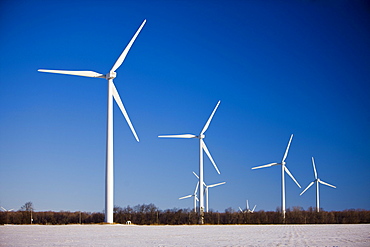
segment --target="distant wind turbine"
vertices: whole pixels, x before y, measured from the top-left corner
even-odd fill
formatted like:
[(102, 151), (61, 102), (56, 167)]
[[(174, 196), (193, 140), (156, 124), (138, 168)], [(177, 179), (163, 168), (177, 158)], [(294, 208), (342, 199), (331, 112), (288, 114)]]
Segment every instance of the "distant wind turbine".
[[(208, 204), (209, 200), (208, 200), (209, 198), (209, 194), (208, 189), (211, 188), (221, 185), (225, 184), (227, 182), (222, 182), (210, 185), (207, 185), (204, 181), (203, 184), (205, 188), (204, 191), (205, 189), (206, 203), (206, 210), (204, 211), (208, 212), (209, 210), (209, 202)], [(199, 180), (199, 176), (194, 172), (193, 173)]]
[(200, 224), (204, 224), (204, 191), (203, 186), (204, 182), (203, 165), (203, 151), (206, 153), (212, 163), (218, 174), (220, 174), (220, 172), (215, 163), (204, 141), (203, 140), (205, 137), (204, 133), (205, 133), (208, 128), (213, 117), (220, 103), (220, 101), (219, 100), (211, 115), (198, 136), (193, 134), (189, 134), (169, 135), (161, 135), (157, 137), (162, 138), (198, 138), (199, 140), (199, 151), (200, 149), (199, 156), (199, 174), (200, 194), (199, 198), (200, 218)]
[(144, 20), (141, 25), (132, 38), (109, 72), (105, 75), (92, 71), (75, 71), (57, 70), (53, 70), (39, 69), (38, 72), (43, 72), (63, 74), (106, 79), (108, 82), (108, 88), (107, 129), (106, 152), (106, 182), (105, 215), (105, 222), (109, 223), (113, 223), (113, 206), (114, 208), (113, 199), (113, 185), (114, 187), (113, 178), (113, 110), (113, 98), (114, 98), (125, 118), (136, 140), (139, 142), (139, 139), (132, 124), (126, 111), (116, 88), (112, 80), (116, 77), (116, 70), (120, 67), (134, 42), (147, 20)]
[(316, 184), (316, 209), (318, 213), (320, 208), (319, 203), (319, 183), (324, 185), (329, 186), (333, 188), (336, 188), (336, 186), (330, 184), (323, 181), (318, 178), (318, 174), (316, 170), (314, 159), (312, 156), (312, 163), (314, 172), (315, 180), (310, 183), (301, 193), (300, 195), (301, 195), (307, 191), (315, 182)]
[(249, 204), (247, 199), (246, 201), (246, 210), (244, 211), (239, 207), (239, 209), (242, 213), (246, 212), (247, 213), (253, 213), (256, 207), (256, 204), (251, 211), (249, 208)]
[(0, 207), (3, 211), (8, 212), (15, 210), (14, 209), (10, 209), (8, 210), (3, 207)]
[(281, 163), (272, 163), (256, 167), (251, 168), (254, 169), (256, 169), (274, 166), (277, 165), (281, 165), (282, 183), (282, 205), (281, 205), (283, 217), (285, 220), (285, 212), (286, 214), (285, 205), (285, 172), (289, 175), (298, 186), (300, 188), (301, 188), (300, 184), (299, 184), (288, 169), (285, 161), (287, 157), (290, 146), (293, 136), (293, 134), (292, 134), (288, 143), (286, 150), (282, 159)]
[(197, 196), (197, 192), (199, 185), (199, 181), (198, 181), (195, 189), (193, 194), (192, 194), (179, 198), (180, 200), (192, 197), (194, 197), (194, 212), (198, 211), (196, 209), (196, 201), (200, 201), (199, 200)]

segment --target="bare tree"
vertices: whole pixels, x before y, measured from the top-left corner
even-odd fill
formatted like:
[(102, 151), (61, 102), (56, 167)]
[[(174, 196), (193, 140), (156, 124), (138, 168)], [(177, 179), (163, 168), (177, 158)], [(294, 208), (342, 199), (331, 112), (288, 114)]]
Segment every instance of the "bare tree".
[(32, 211), (34, 210), (33, 205), (33, 203), (31, 202), (27, 202), (21, 207), (21, 211)]
[[(21, 211), (30, 212), (29, 214), (30, 220), (30, 224), (32, 224), (33, 220), (32, 213), (34, 209), (33, 207), (33, 203), (31, 202), (27, 202), (21, 207)], [(24, 217), (28, 217), (26, 215), (29, 213), (25, 213), (24, 216)], [(27, 223), (27, 220), (26, 221)]]

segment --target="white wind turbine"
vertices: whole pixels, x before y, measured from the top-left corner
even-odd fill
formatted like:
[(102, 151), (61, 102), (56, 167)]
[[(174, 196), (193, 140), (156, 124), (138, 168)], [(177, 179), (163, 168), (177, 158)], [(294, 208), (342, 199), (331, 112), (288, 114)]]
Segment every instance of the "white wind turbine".
[(200, 201), (199, 200), (197, 196), (197, 192), (199, 185), (199, 181), (198, 181), (195, 189), (193, 194), (192, 194), (179, 198), (180, 200), (192, 197), (194, 197), (194, 212), (198, 211), (196, 209), (196, 201)]
[(113, 199), (113, 184), (114, 186), (113, 179), (113, 98), (114, 98), (125, 118), (133, 134), (139, 143), (139, 139), (132, 124), (126, 111), (116, 88), (112, 80), (116, 77), (116, 70), (120, 67), (134, 42), (147, 20), (144, 20), (141, 25), (132, 38), (109, 72), (105, 75), (92, 71), (77, 71), (55, 70), (50, 70), (40, 69), (37, 71), (44, 72), (62, 74), (81, 76), (87, 77), (100, 78), (105, 78), (108, 82), (108, 97), (107, 120), (107, 128), (106, 151), (106, 182), (105, 215), (105, 222), (109, 223), (113, 223), (113, 206), (114, 208)]
[[(221, 185), (225, 184), (227, 182), (215, 183), (217, 184), (207, 185), (203, 180), (203, 184), (205, 188), (204, 188), (206, 200), (206, 212), (210, 211), (209, 210), (209, 202), (208, 204), (209, 200), (208, 201), (209, 196), (208, 189), (211, 188)], [(194, 172), (193, 173), (199, 180), (199, 176)]]
[(205, 133), (208, 128), (213, 117), (220, 103), (220, 101), (219, 100), (211, 115), (198, 136), (193, 134), (189, 134), (169, 135), (161, 135), (157, 137), (162, 138), (198, 138), (199, 140), (199, 174), (200, 174), (199, 178), (200, 190), (199, 203), (200, 215), (201, 215), (200, 219), (200, 223), (203, 224), (204, 200), (204, 193), (203, 186), (204, 182), (203, 165), (203, 151), (205, 152), (211, 161), (218, 174), (220, 174), (220, 172), (215, 163), (204, 141), (203, 140), (205, 137), (204, 133)]
[(15, 209), (10, 209), (8, 210), (3, 207), (1, 207), (2, 210), (6, 212), (10, 212), (14, 210)]
[(256, 204), (251, 211), (249, 208), (249, 204), (247, 199), (246, 201), (246, 210), (244, 211), (239, 207), (239, 209), (242, 213), (246, 212), (247, 213), (253, 213), (256, 207)]
[(277, 165), (281, 165), (282, 183), (282, 205), (281, 205), (283, 217), (285, 220), (285, 211), (286, 213), (285, 206), (285, 172), (289, 175), (298, 186), (300, 188), (301, 188), (300, 184), (299, 184), (288, 169), (285, 161), (287, 157), (290, 146), (293, 136), (293, 134), (292, 134), (283, 157), (281, 163), (272, 163), (256, 167), (251, 168), (254, 169), (256, 169), (274, 166)]
[(318, 178), (318, 176), (315, 165), (314, 159), (312, 156), (312, 163), (314, 171), (315, 180), (310, 183), (301, 193), (300, 195), (301, 195), (307, 191), (315, 182), (316, 184), (316, 209), (318, 213), (320, 208), (319, 203), (319, 183), (324, 185), (329, 186), (333, 188), (336, 188), (336, 186), (330, 184), (323, 181)]

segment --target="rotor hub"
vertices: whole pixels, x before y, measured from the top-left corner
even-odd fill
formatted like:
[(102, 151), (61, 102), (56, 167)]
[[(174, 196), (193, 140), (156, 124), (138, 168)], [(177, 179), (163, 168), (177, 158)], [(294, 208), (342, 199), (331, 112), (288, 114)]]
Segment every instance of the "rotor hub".
[(110, 71), (110, 72), (106, 74), (106, 79), (108, 80), (116, 78), (116, 72), (114, 72)]

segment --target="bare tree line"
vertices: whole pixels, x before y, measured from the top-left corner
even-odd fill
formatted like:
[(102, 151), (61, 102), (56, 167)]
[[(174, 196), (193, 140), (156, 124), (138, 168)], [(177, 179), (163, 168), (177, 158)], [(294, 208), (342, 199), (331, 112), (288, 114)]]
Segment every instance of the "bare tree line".
[[(370, 223), (370, 210), (354, 209), (339, 211), (324, 211), (316, 212), (315, 208), (310, 207), (307, 211), (300, 207), (295, 207), (287, 209), (285, 222), (278, 208), (276, 211), (264, 211), (262, 210), (251, 213), (235, 211), (231, 208), (226, 209), (225, 212), (212, 212), (205, 213), (205, 224), (305, 224), (347, 224)], [(114, 223), (125, 224), (129, 222), (140, 225), (182, 225), (186, 224), (193, 225), (198, 224), (200, 216), (191, 209), (171, 209), (161, 210), (153, 204), (140, 204), (133, 207), (128, 206), (123, 208), (116, 206), (114, 209)], [(6, 211), (0, 212), (0, 224), (41, 224), (45, 225), (49, 224), (53, 225), (70, 224), (98, 224), (104, 222), (104, 213), (100, 212), (71, 212), (65, 211), (55, 212), (51, 211), (35, 212), (32, 203), (28, 202), (19, 211)]]

